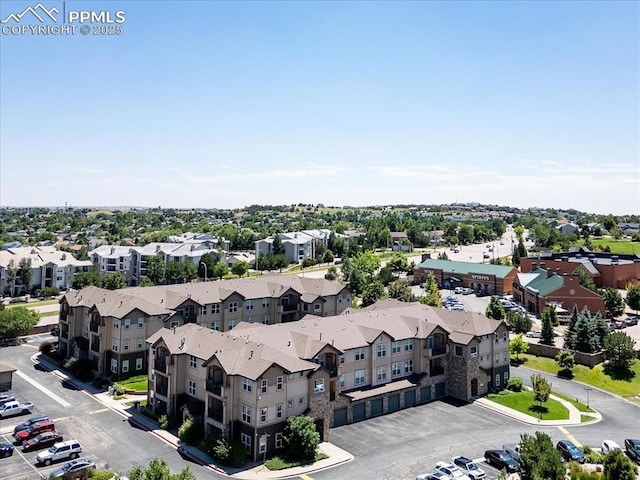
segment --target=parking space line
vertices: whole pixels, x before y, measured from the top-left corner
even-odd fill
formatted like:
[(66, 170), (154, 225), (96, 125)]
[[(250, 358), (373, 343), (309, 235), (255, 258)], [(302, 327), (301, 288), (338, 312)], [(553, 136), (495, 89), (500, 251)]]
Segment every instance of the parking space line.
[(100, 409), (88, 412), (89, 415), (106, 412), (110, 411), (110, 409), (108, 408), (104, 408)]
[(298, 476), (303, 480), (313, 480), (312, 477), (309, 476), (305, 474), (302, 474)]
[(559, 429), (561, 433), (562, 433), (579, 448), (581, 449), (582, 445), (572, 434), (571, 435), (567, 429), (562, 426), (558, 426), (557, 428)]
[[(35, 471), (38, 476), (38, 478), (43, 478), (43, 477), (39, 470), (27, 460), (23, 453), (17, 448), (15, 448), (13, 453), (17, 453), (32, 470)], [(19, 476), (24, 479), (24, 477), (23, 473)], [(9, 439), (5, 436), (4, 435), (5, 440), (9, 441)]]
[(45, 394), (65, 408), (71, 407), (71, 404), (54, 393), (48, 389), (19, 370), (15, 370), (15, 374), (26, 381), (33, 386), (38, 389)]

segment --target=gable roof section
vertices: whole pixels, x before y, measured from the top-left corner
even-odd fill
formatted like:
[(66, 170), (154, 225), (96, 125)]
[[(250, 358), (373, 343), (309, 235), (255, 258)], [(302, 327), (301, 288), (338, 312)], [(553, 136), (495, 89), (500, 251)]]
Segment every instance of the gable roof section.
[(497, 278), (504, 278), (513, 271), (516, 269), (513, 267), (500, 265), (484, 264), (479, 264), (467, 262), (461, 262), (448, 260), (430, 259), (425, 259), (424, 261), (416, 265), (415, 268), (421, 268), (442, 270), (446, 272), (450, 272), (455, 271), (456, 274), (478, 274), (493, 275)]
[(562, 276), (554, 274), (549, 277), (548, 278), (546, 270), (539, 269), (532, 273), (537, 274), (537, 277), (528, 283), (525, 288), (528, 290), (541, 296), (545, 296), (558, 289), (564, 285), (564, 280)]

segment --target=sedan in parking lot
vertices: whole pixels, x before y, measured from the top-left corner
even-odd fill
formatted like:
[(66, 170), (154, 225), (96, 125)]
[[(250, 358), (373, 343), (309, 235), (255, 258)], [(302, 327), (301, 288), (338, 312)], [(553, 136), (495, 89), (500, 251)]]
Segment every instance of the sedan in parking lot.
[(635, 462), (640, 464), (640, 440), (636, 439), (625, 439), (624, 443), (625, 445), (625, 450), (628, 457)]
[(0, 442), (0, 457), (4, 458), (5, 457), (9, 457), (13, 455), (14, 447), (11, 443), (6, 442), (2, 442), (1, 444)]
[(487, 450), (484, 455), (486, 463), (499, 469), (500, 470), (504, 469), (508, 472), (516, 472), (519, 465), (509, 454), (502, 450)]
[(562, 440), (558, 442), (556, 447), (562, 455), (565, 461), (576, 461), (580, 463), (585, 463), (585, 456), (583, 452), (578, 449), (576, 445), (572, 442), (568, 440)]
[(63, 478), (68, 478), (72, 475), (76, 478), (78, 473), (88, 470), (97, 468), (95, 462), (85, 459), (80, 459), (76, 460), (72, 460), (61, 467), (53, 470), (49, 475), (49, 479)]
[(63, 440), (63, 436), (60, 432), (53, 431), (42, 433), (31, 439), (23, 442), (23, 451), (32, 451), (50, 447), (54, 444)]
[(435, 472), (424, 474), (418, 475), (415, 480), (453, 480), (449, 476), (444, 473), (439, 471), (435, 471)]
[(622, 450), (621, 448), (615, 441), (611, 440), (604, 440), (602, 443), (601, 450), (602, 454), (606, 454), (611, 452), (615, 450)]
[(627, 315), (627, 317), (625, 320), (625, 322), (627, 326), (633, 326), (638, 325), (638, 317), (636, 316), (631, 315)]
[(468, 476), (459, 468), (453, 464), (445, 462), (437, 462), (435, 466), (435, 470), (441, 472), (445, 474), (454, 480), (470, 480), (469, 476)]

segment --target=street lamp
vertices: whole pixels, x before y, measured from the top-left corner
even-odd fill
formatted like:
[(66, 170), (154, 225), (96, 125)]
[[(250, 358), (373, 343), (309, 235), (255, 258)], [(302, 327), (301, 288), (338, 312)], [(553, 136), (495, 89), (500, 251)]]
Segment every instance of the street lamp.
[(594, 390), (590, 387), (585, 387), (585, 388), (587, 395), (587, 402), (586, 404), (588, 410), (590, 408), (589, 393), (592, 390)]
[(206, 283), (207, 279), (207, 264), (201, 260), (200, 265), (204, 266), (204, 280)]
[(454, 287), (453, 282), (454, 284), (455, 271), (453, 268), (452, 270), (450, 284), (450, 293), (452, 296)]

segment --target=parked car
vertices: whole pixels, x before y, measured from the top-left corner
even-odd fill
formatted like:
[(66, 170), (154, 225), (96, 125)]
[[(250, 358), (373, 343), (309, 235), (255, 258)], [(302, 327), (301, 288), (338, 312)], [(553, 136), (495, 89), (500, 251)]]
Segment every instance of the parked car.
[(46, 415), (34, 415), (26, 420), (26, 421), (19, 424), (14, 427), (14, 433), (13, 431), (14, 436), (18, 432), (27, 428), (34, 424), (42, 421), (49, 420), (49, 417)]
[(47, 466), (55, 461), (78, 458), (80, 453), (82, 452), (82, 445), (76, 440), (67, 440), (69, 441), (58, 442), (48, 449), (38, 454), (36, 458), (37, 463)]
[(542, 336), (541, 331), (530, 331), (525, 334), (525, 336), (531, 338), (541, 338)]
[(454, 292), (456, 294), (462, 294), (462, 287), (458, 286), (459, 287), (455, 287)]
[(462, 456), (457, 456), (452, 458), (452, 463), (463, 471), (467, 475), (473, 480), (477, 480), (485, 478), (486, 476), (485, 472), (472, 460), (466, 457)]
[(49, 420), (45, 420), (34, 424), (27, 428), (18, 432), (14, 435), (15, 441), (20, 444), (35, 437), (44, 432), (50, 432), (55, 430), (55, 426), (53, 421)]
[(29, 413), (33, 407), (33, 403), (28, 401), (24, 402), (20, 402), (13, 400), (15, 401), (8, 401), (0, 406), (0, 418), (5, 418), (11, 416)]
[(435, 471), (435, 472), (424, 474), (418, 475), (415, 480), (453, 480), (449, 476), (444, 473), (439, 471)]
[(510, 456), (502, 450), (486, 450), (484, 456), (487, 464), (495, 467), (500, 470), (504, 469), (511, 473), (517, 471), (519, 464)]
[(622, 451), (622, 449), (615, 441), (611, 440), (604, 440), (601, 446), (601, 450), (602, 454), (606, 454), (615, 450), (619, 450)]
[(625, 451), (628, 457), (635, 462), (640, 464), (640, 440), (636, 439), (625, 439), (624, 443), (625, 445)]
[(638, 325), (638, 317), (631, 315), (627, 315), (627, 317), (625, 320), (626, 325), (629, 326), (633, 326)]
[(462, 294), (464, 295), (468, 295), (473, 293), (473, 289), (465, 287), (464, 289), (463, 287)]
[(623, 329), (627, 327), (626, 321), (620, 320), (615, 320), (613, 323), (613, 328), (616, 329)]
[(32, 451), (50, 447), (54, 444), (63, 440), (63, 435), (56, 431), (49, 431), (40, 434), (31, 439), (27, 440), (23, 443), (23, 451)]
[(11, 401), (15, 401), (15, 396), (11, 394), (0, 394), (0, 406), (5, 404), (6, 403)]
[(515, 461), (519, 462), (520, 458), (521, 448), (519, 444), (504, 444), (503, 446), (502, 444), (502, 449), (512, 457)]
[(78, 460), (73, 460), (58, 468), (53, 470), (49, 475), (49, 479), (62, 478), (64, 479), (72, 477), (77, 478), (79, 472), (82, 472), (87, 470), (96, 468), (95, 462), (85, 459)]
[(576, 461), (580, 463), (585, 463), (585, 456), (583, 452), (578, 449), (576, 445), (572, 442), (568, 440), (562, 440), (557, 443), (556, 448), (559, 450), (565, 461)]
[(7, 442), (4, 442), (0, 443), (0, 457), (5, 458), (5, 457), (9, 457), (13, 455), (14, 447), (11, 443)]
[(435, 468), (436, 471), (439, 471), (445, 474), (454, 480), (470, 480), (469, 476), (468, 476), (458, 467), (451, 463), (441, 461), (436, 463)]

